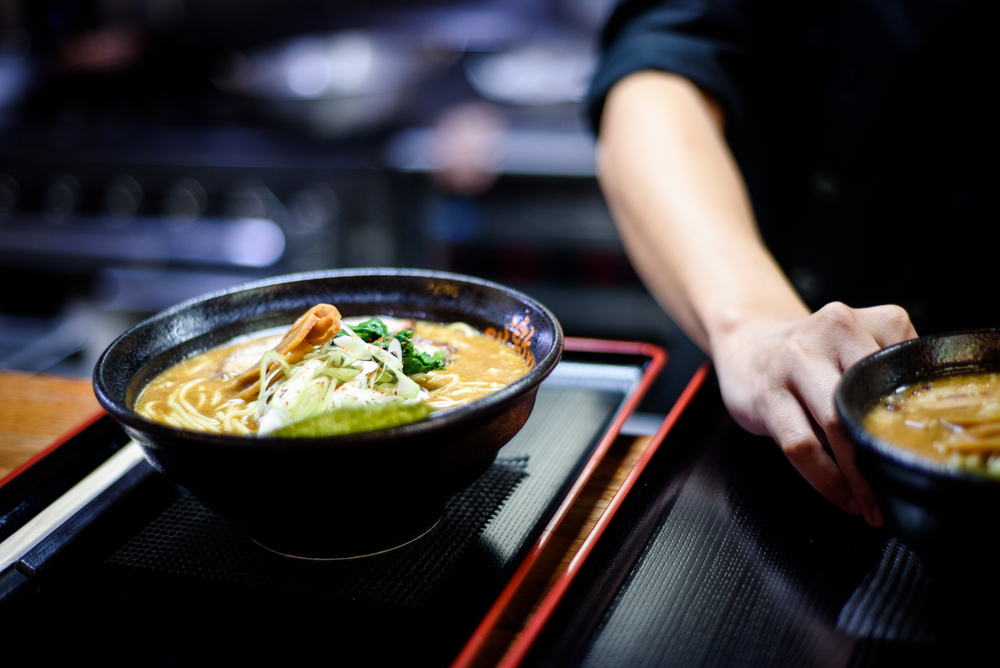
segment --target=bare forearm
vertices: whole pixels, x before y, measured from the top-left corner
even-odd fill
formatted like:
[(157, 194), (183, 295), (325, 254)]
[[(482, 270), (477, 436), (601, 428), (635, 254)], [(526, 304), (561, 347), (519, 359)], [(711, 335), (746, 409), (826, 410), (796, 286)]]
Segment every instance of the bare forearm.
[(599, 178), (629, 255), (647, 286), (689, 336), (707, 352), (738, 323), (750, 317), (801, 318), (809, 313), (761, 242), (742, 179), (729, 151), (710, 102), (689, 81), (667, 73), (643, 72), (624, 79), (609, 94), (602, 122), (599, 156)]
[(666, 73), (641, 72), (622, 79), (609, 94), (603, 114), (598, 162), (599, 179), (630, 257), (648, 288), (689, 336), (713, 358), (725, 404), (737, 422), (754, 433), (771, 435), (798, 471), (829, 501), (877, 526), (883, 523), (872, 493), (854, 465), (853, 450), (836, 419), (833, 390), (845, 368), (884, 346), (916, 335), (904, 310), (893, 306), (856, 309), (833, 303), (811, 315), (760, 239), (743, 179), (728, 149), (711, 101), (687, 80)]

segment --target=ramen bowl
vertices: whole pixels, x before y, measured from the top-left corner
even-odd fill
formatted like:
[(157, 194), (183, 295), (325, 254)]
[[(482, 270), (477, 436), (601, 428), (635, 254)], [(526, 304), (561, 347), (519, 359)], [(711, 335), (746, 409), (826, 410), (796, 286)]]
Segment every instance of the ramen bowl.
[(988, 329), (922, 337), (888, 347), (860, 361), (844, 374), (836, 391), (836, 405), (841, 422), (856, 446), (857, 466), (874, 491), (889, 530), (917, 552), (938, 579), (968, 578), (968, 568), (997, 547), (998, 539), (993, 528), (1000, 511), (1000, 481), (983, 474), (926, 458), (881, 439), (864, 428), (864, 420), (868, 411), (899, 386), (957, 374), (1000, 370), (1000, 329)]
[[(249, 283), (186, 301), (135, 326), (111, 344), (96, 364), (93, 381), (98, 400), (143, 450), (149, 462), (215, 512), (245, 524), (254, 540), (275, 551), (300, 557), (345, 558), (383, 551), (409, 542), (433, 529), (447, 499), (472, 483), (490, 467), (499, 449), (521, 429), (531, 412), (538, 387), (560, 359), (564, 339), (559, 323), (545, 307), (523, 294), (498, 284), (460, 275), (416, 270), (373, 269), (296, 274)], [(422, 421), (382, 430), (327, 437), (289, 438), (204, 433), (180, 429), (146, 419), (133, 409), (138, 395), (154, 376), (176, 363), (241, 335), (288, 325), (317, 302), (332, 304), (345, 316), (377, 315), (445, 322), (464, 322), (513, 346), (529, 364), (529, 372), (509, 385), (471, 403), (433, 413)]]

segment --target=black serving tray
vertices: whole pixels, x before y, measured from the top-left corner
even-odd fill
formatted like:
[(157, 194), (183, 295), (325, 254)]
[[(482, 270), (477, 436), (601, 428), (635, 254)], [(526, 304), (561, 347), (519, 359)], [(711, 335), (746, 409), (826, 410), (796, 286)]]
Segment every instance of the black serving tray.
[[(142, 461), (0, 574), (0, 625), (6, 637), (48, 659), (92, 658), (106, 664), (181, 665), (237, 661), (290, 663), (318, 657), (338, 665), (449, 664), (547, 528), (551, 529), (665, 362), (663, 350), (644, 344), (567, 339), (565, 358), (540, 388), (533, 414), (521, 432), (502, 449), (494, 466), (475, 484), (449, 501), (443, 519), (431, 533), (408, 546), (375, 557), (335, 562), (295, 560), (273, 554), (254, 544), (241, 525), (213, 513)], [(127, 441), (111, 419), (103, 417), (0, 487), (0, 540), (8, 539), (69, 487)]]
[(710, 376), (664, 433), (654, 437), (655, 454), (637, 466), (635, 483), (623, 490), (602, 519), (604, 532), (574, 573), (562, 576), (501, 666), (519, 666), (832, 666), (985, 665), (995, 663), (993, 632), (1000, 617), (992, 601), (977, 600), (977, 564), (993, 555), (969, 555), (968, 587), (958, 591), (933, 582), (913, 552), (883, 530), (873, 529), (825, 501), (793, 470), (770, 439), (746, 434), (727, 415), (715, 381)]

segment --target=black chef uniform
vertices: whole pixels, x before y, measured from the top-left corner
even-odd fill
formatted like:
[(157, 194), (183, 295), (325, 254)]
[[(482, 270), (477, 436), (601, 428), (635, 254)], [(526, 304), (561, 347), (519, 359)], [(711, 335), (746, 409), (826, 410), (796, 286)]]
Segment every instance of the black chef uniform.
[(998, 80), (1000, 3), (957, 0), (805, 0), (798, 2), (751, 0), (627, 0), (616, 7), (603, 33), (601, 60), (588, 95), (587, 112), (597, 129), (605, 95), (617, 80), (632, 72), (650, 69), (680, 73), (716, 99), (726, 111), (726, 136), (746, 180), (764, 240), (807, 303), (815, 309), (835, 299), (856, 307), (896, 302), (908, 310), (919, 334), (978, 326), (1000, 326), (1000, 285), (994, 269), (1000, 250), (992, 234), (997, 218), (999, 111), (991, 103)]

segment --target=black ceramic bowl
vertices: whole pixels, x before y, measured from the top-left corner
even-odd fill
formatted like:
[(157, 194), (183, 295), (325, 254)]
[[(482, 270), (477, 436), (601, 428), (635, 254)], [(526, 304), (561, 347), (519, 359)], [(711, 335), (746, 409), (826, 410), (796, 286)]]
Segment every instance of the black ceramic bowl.
[(836, 403), (840, 419), (857, 447), (857, 465), (875, 492), (889, 529), (920, 554), (925, 562), (942, 577), (968, 577), (968, 568), (993, 551), (998, 542), (994, 526), (1000, 511), (1000, 481), (970, 471), (950, 469), (946, 464), (923, 458), (876, 437), (862, 428), (864, 416), (881, 398), (901, 385), (943, 376), (1000, 369), (1000, 329), (989, 329), (923, 337), (885, 348), (854, 365), (843, 375), (836, 392)]
[[(104, 352), (95, 369), (94, 384), (99, 402), (141, 446), (152, 465), (189, 490), (209, 508), (246, 524), (252, 536), (266, 547), (300, 556), (347, 557), (389, 549), (422, 535), (436, 524), (446, 499), (477, 479), (492, 464), (498, 450), (520, 430), (531, 412), (538, 386), (560, 359), (564, 339), (559, 323), (547, 309), (527, 296), (497, 284), (459, 275), (412, 270), (376, 269), (299, 274), (250, 283), (187, 301), (144, 321), (121, 336)], [(463, 321), (506, 338), (530, 359), (531, 371), (508, 387), (468, 405), (433, 414), (425, 421), (379, 431), (332, 437), (290, 439), (209, 434), (182, 430), (147, 420), (132, 410), (138, 393), (152, 377), (172, 364), (240, 335), (291, 323), (315, 303), (333, 303), (343, 315), (385, 315), (445, 322)]]

